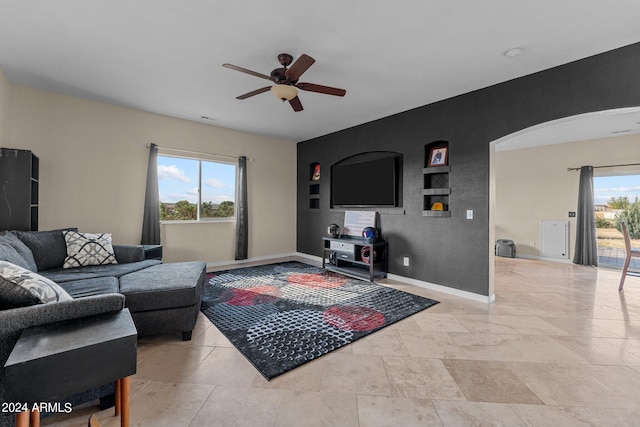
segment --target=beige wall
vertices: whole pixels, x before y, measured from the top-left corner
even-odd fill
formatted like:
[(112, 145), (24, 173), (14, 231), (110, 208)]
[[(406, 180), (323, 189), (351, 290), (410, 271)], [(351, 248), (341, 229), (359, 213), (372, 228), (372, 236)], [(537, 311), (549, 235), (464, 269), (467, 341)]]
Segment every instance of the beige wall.
[(10, 129), (10, 118), (11, 84), (2, 69), (0, 69), (0, 147), (9, 147)]
[[(569, 241), (570, 249), (569, 260), (573, 259), (575, 240), (576, 218), (568, 218), (568, 211), (576, 211), (577, 207), (579, 176), (579, 171), (567, 171), (567, 168), (579, 167), (585, 165), (610, 165), (634, 163), (640, 163), (640, 134), (620, 137), (576, 142), (516, 150), (500, 151), (495, 152), (495, 207), (495, 239), (514, 239), (518, 256), (540, 257), (540, 220), (570, 221), (570, 230)], [(595, 169), (594, 175), (605, 175), (615, 170), (609, 169)], [(534, 243), (535, 247), (530, 247), (530, 242)]]
[[(249, 223), (250, 240), (249, 257), (253, 258), (295, 252), (296, 144), (290, 141), (270, 138), (73, 97), (69, 97), (20, 86), (12, 86), (11, 110), (12, 114), (11, 143), (13, 147), (33, 150), (40, 159), (40, 230), (73, 225), (86, 232), (112, 232), (115, 243), (140, 243), (148, 152), (145, 145), (152, 141), (159, 146), (234, 156), (245, 155), (253, 160), (248, 163)], [(202, 260), (212, 264), (234, 260), (235, 223), (227, 223), (163, 224), (162, 229), (165, 261)]]

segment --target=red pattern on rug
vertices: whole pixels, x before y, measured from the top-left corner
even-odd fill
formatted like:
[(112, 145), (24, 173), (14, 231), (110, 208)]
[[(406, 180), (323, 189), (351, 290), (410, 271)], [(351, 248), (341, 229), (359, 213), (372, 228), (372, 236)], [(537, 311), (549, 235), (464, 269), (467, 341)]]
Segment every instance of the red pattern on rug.
[(281, 292), (279, 288), (271, 286), (261, 286), (248, 289), (231, 289), (231, 297), (225, 302), (228, 304), (234, 306), (250, 306), (272, 302), (281, 298)]
[(385, 316), (381, 313), (375, 310), (366, 307), (358, 306), (347, 306), (341, 305), (331, 307), (323, 312), (323, 321), (328, 324), (342, 330), (355, 331), (369, 331), (381, 327), (385, 322)]
[(316, 289), (329, 289), (343, 287), (349, 281), (343, 276), (339, 276), (330, 272), (325, 272), (317, 274), (292, 274), (286, 279), (289, 283), (307, 288)]

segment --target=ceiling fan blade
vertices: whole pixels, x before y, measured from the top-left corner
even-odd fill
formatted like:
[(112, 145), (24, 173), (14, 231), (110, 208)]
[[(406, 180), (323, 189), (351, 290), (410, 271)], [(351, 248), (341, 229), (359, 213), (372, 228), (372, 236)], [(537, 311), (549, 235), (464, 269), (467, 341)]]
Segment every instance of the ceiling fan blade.
[(285, 76), (291, 81), (297, 81), (300, 77), (316, 60), (306, 54), (302, 54), (286, 71)]
[(246, 93), (235, 98), (241, 100), (260, 94), (269, 91), (271, 88), (271, 86), (268, 86)]
[(222, 65), (223, 67), (238, 71), (264, 79), (271, 80), (271, 77), (267, 75), (250, 70), (231, 64), (226, 63)]
[(298, 96), (297, 96), (293, 98), (289, 101), (289, 102), (295, 112), (298, 112), (303, 110), (303, 107), (300, 100)]
[(332, 87), (309, 83), (302, 82), (295, 85), (298, 88), (302, 90), (314, 92), (331, 95), (338, 96), (343, 96), (346, 94), (346, 90)]

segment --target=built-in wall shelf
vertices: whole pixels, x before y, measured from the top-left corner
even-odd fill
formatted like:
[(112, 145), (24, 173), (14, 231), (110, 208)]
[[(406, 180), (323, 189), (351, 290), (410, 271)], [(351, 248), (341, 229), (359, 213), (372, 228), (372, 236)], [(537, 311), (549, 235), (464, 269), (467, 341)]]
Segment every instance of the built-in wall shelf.
[[(449, 206), (451, 190), (449, 182), (451, 167), (449, 163), (449, 143), (446, 141), (435, 141), (425, 145), (425, 166), (422, 171), (423, 177), (423, 188), (422, 192), (423, 200), (423, 207), (422, 216), (429, 217), (450, 217), (450, 206)], [(437, 209), (440, 205), (443, 209)]]
[(320, 182), (321, 176), (320, 163), (316, 162), (312, 162), (309, 166), (309, 175), (310, 179), (309, 183), (308, 196), (309, 203), (308, 207), (311, 212), (320, 212)]
[(315, 183), (316, 184), (311, 184), (309, 187), (309, 208), (312, 209), (319, 209), (320, 198), (319, 189), (319, 184)]
[(451, 216), (450, 211), (439, 211), (427, 210), (423, 210), (422, 215), (422, 216), (429, 217), (449, 217)]
[(451, 170), (451, 168), (448, 164), (447, 166), (429, 167), (427, 167), (423, 168), (423, 174), (436, 174), (449, 173)]
[(430, 188), (428, 189), (423, 189), (423, 195), (449, 195), (450, 193), (450, 189), (448, 188)]

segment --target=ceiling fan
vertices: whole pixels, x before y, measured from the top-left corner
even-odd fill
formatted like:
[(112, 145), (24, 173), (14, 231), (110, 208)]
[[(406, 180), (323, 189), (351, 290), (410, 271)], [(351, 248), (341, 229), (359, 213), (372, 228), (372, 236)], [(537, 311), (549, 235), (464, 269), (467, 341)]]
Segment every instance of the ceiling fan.
[(312, 83), (298, 82), (303, 73), (316, 61), (313, 58), (303, 53), (294, 63), (293, 58), (290, 54), (283, 53), (278, 55), (278, 59), (283, 68), (275, 68), (270, 75), (260, 73), (227, 63), (222, 66), (228, 68), (271, 81), (276, 85), (267, 86), (236, 97), (236, 99), (245, 99), (271, 90), (277, 98), (283, 101), (288, 101), (295, 112), (302, 111), (303, 107), (299, 98), (297, 89), (313, 92), (337, 96), (344, 96), (347, 90)]

